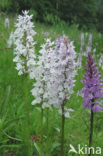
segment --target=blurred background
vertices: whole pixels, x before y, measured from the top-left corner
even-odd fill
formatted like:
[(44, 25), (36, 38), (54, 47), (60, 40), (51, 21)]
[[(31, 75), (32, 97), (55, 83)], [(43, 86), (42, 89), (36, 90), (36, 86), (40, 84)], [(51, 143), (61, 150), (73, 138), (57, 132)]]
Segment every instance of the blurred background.
[(52, 25), (53, 24), (57, 24), (59, 23), (64, 24), (65, 22), (69, 25), (73, 25), (75, 24), (80, 29), (86, 30), (95, 29), (100, 32), (103, 32), (103, 0), (0, 0), (0, 14), (9, 15), (7, 14), (12, 15), (16, 14), (21, 13), (22, 10), (30, 10), (30, 14), (31, 12), (34, 16), (34, 19), (37, 21)]

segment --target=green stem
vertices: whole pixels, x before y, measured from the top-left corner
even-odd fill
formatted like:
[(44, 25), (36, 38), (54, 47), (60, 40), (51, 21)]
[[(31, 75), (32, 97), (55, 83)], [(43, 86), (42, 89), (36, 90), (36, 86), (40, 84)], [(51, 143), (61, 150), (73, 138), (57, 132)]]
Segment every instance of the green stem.
[(40, 156), (42, 156), (42, 150), (43, 138), (43, 112), (42, 103), (41, 106), (41, 123), (40, 127), (41, 125), (40, 129), (41, 127), (40, 134)]
[[(90, 126), (90, 130), (89, 143), (89, 147), (93, 146), (92, 145), (92, 141), (93, 131), (93, 123), (94, 115), (92, 110), (91, 108), (91, 113)], [(89, 152), (88, 156), (91, 156), (91, 150), (90, 148), (90, 154)]]
[(64, 108), (64, 104), (63, 102), (62, 109), (62, 123), (61, 136), (61, 156), (64, 156), (64, 131), (65, 121)]
[(48, 125), (49, 121), (49, 108), (47, 108), (47, 140), (48, 138), (48, 131), (49, 125), (48, 127), (49, 123)]
[(24, 84), (25, 88), (24, 87), (25, 94), (25, 98), (24, 96), (25, 100), (25, 139), (26, 149), (27, 153), (26, 154), (27, 156), (31, 156), (31, 148), (30, 133), (30, 121), (29, 110), (28, 95), (28, 76), (29, 75), (25, 74), (25, 80)]
[(48, 145), (49, 133), (49, 108), (47, 108), (47, 130), (46, 128), (47, 132), (47, 140), (46, 138), (47, 142), (46, 140), (46, 145), (47, 149), (46, 147), (47, 154), (47, 156), (49, 152)]

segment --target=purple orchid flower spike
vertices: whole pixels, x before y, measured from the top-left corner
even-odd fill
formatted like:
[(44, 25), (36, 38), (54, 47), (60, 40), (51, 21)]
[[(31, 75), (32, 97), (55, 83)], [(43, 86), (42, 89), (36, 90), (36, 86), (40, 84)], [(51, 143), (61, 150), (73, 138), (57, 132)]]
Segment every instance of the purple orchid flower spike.
[[(93, 57), (92, 57), (90, 52), (89, 51), (87, 58), (86, 64), (84, 70), (85, 68), (86, 73), (83, 76), (85, 80), (82, 80), (83, 85), (84, 83), (84, 88), (82, 90), (83, 95), (84, 95), (83, 101), (83, 105), (86, 109), (87, 108), (91, 109), (90, 126), (89, 144), (89, 147), (92, 147), (92, 143), (93, 131), (93, 126), (94, 116), (94, 112), (98, 112), (103, 110), (103, 109), (100, 105), (101, 103), (99, 99), (103, 97), (103, 88), (101, 87), (103, 84), (102, 82), (101, 84), (102, 79), (100, 79), (101, 76), (99, 72), (98, 73), (98, 68), (96, 67), (96, 63), (94, 62)], [(90, 150), (90, 154), (89, 152), (88, 156), (91, 156), (92, 152), (91, 148)]]
[(99, 101), (98, 100), (103, 97), (103, 88), (100, 86), (103, 85), (103, 83), (100, 82), (103, 81), (102, 79), (100, 79), (101, 76), (99, 72), (97, 70), (99, 69), (96, 67), (96, 63), (94, 61), (92, 55), (91, 57), (91, 53), (88, 53), (87, 60), (86, 64), (84, 70), (85, 68), (86, 73), (82, 76), (86, 79), (84, 80), (82, 80), (83, 85), (84, 83), (84, 88), (82, 90), (83, 96), (84, 94), (83, 102), (83, 106), (86, 108), (92, 109), (93, 113), (94, 112), (102, 111), (103, 109), (100, 105), (102, 103)]

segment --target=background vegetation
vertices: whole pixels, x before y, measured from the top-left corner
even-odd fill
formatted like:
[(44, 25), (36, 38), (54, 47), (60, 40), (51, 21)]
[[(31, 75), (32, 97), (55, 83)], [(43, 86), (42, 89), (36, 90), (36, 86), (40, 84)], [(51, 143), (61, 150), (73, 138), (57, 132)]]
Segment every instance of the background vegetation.
[[(80, 35), (84, 30), (88, 32), (90, 30), (93, 36), (92, 53), (96, 46), (96, 56), (101, 53), (103, 53), (103, 35), (95, 31), (103, 32), (103, 0), (38, 0), (0, 0), (0, 156), (25, 156), (25, 149), (23, 143), (25, 129), (23, 128), (25, 120), (24, 119), (24, 88), (22, 84), (24, 83), (24, 76), (18, 76), (18, 72), (15, 68), (15, 64), (13, 61), (13, 48), (9, 49), (7, 46), (7, 42), (9, 38), (11, 31), (15, 30), (14, 25), (16, 18), (16, 14), (20, 14), (22, 10), (29, 10), (30, 8), (30, 13), (33, 13), (35, 22), (35, 30), (37, 33), (35, 40), (37, 41), (36, 50), (36, 54), (40, 48), (40, 45), (44, 43), (44, 38), (49, 37), (53, 40), (62, 34), (66, 34), (70, 39), (74, 41), (75, 49), (77, 53), (80, 52)], [(83, 86), (81, 83), (82, 76), (84, 72), (83, 68), (84, 66), (85, 58), (84, 56), (82, 67), (79, 71), (76, 77), (76, 85), (74, 89), (74, 93), (71, 98), (70, 103), (68, 103), (68, 107), (74, 109), (70, 119), (66, 119), (65, 134), (65, 151), (67, 156), (70, 148), (70, 142), (77, 150), (77, 146), (79, 143), (83, 147), (88, 144), (89, 134), (89, 130), (90, 110), (83, 108), (82, 103), (82, 97), (79, 97), (77, 93)], [(49, 111), (49, 122), (48, 137), (47, 134), (47, 114), (45, 110), (43, 121), (43, 148), (44, 156), (60, 156), (60, 147), (61, 115), (59, 115), (57, 110)], [(39, 147), (40, 129), (40, 109), (38, 105), (36, 107), (31, 105), (33, 98), (30, 92), (28, 99), (30, 106), (30, 132), (32, 143), (32, 151), (33, 155), (38, 156), (40, 151)], [(94, 122), (93, 147), (101, 147), (103, 150), (103, 112), (98, 112), (100, 113), (95, 113)], [(10, 23), (10, 27), (6, 28), (4, 25), (5, 17), (9, 16)], [(28, 90), (30, 91), (32, 88), (32, 80), (29, 81)], [(69, 156), (77, 156), (78, 154), (71, 153)], [(103, 76), (103, 71), (99, 66), (99, 70)], [(88, 36), (85, 40), (85, 45), (87, 45)], [(45, 36), (45, 32), (48, 32), (48, 36)]]
[[(9, 18), (10, 22), (10, 27), (5, 29), (4, 24), (5, 18), (2, 16), (0, 24), (0, 156), (25, 156), (25, 149), (22, 141), (24, 137), (24, 133), (25, 129), (23, 128), (25, 120), (24, 119), (24, 86), (22, 85), (24, 82), (24, 76), (18, 76), (18, 72), (15, 68), (15, 64), (13, 61), (14, 56), (13, 55), (13, 49), (7, 49), (7, 42), (11, 32), (14, 30), (14, 26), (15, 18)], [(76, 77), (76, 85), (74, 89), (74, 93), (71, 98), (70, 102), (68, 103), (68, 107), (74, 109), (74, 111), (71, 115), (71, 119), (66, 119), (65, 134), (65, 148), (66, 156), (68, 156), (69, 148), (70, 150), (69, 144), (71, 143), (77, 150), (77, 146), (79, 143), (83, 147), (86, 145), (88, 145), (89, 133), (90, 110), (86, 109), (82, 106), (82, 97), (79, 97), (77, 93), (83, 86), (81, 83), (82, 76), (84, 72), (83, 66), (84, 68), (85, 57), (83, 60), (83, 65)], [(45, 110), (43, 121), (43, 156), (60, 156), (60, 140), (61, 132), (60, 134), (61, 126), (61, 115), (59, 115), (57, 110), (49, 111), (49, 126), (48, 133), (49, 139), (47, 136), (47, 114)], [(35, 40), (37, 41), (36, 50), (37, 54), (40, 47), (40, 45), (44, 43), (45, 32), (48, 30), (48, 36), (53, 40), (64, 33), (72, 40), (74, 40), (74, 43), (76, 52), (80, 52), (80, 35), (83, 31), (76, 29), (78, 28), (74, 26), (68, 27), (68, 25), (64, 25), (46, 26), (42, 24), (35, 23), (35, 30), (37, 33)], [(35, 106), (32, 106), (31, 103), (33, 99), (30, 92), (29, 93), (28, 101), (30, 105), (30, 132), (32, 143), (32, 151), (35, 156), (38, 156), (40, 151), (39, 147), (40, 129), (40, 114), (41, 114), (39, 105)], [(103, 149), (103, 125), (102, 127), (103, 112), (98, 112), (100, 113), (95, 113), (94, 121), (93, 148), (100, 147)], [(92, 32), (93, 36), (92, 52), (96, 45), (98, 45), (96, 48), (96, 55), (103, 52), (103, 36), (95, 32)], [(30, 79), (29, 82), (28, 91), (32, 90), (32, 83)], [(77, 156), (78, 154), (71, 153), (69, 156)], [(98, 71), (102, 71), (100, 67)], [(85, 45), (87, 41), (85, 38)], [(96, 154), (93, 155), (96, 156)], [(102, 75), (103, 77), (103, 72)]]
[(11, 13), (9, 14), (19, 13), (23, 10), (31, 10), (31, 14), (32, 12), (34, 14), (34, 18), (35, 20), (40, 22), (44, 22), (48, 24), (56, 24), (62, 22), (62, 24), (65, 22), (69, 24), (70, 25), (75, 24), (79, 27), (77, 28), (90, 29), (96, 29), (99, 31), (103, 32), (103, 9), (103, 1), (101, 0), (60, 0), (37, 0), (15, 0), (17, 1), (11, 0), (0, 0), (0, 10), (4, 13)]

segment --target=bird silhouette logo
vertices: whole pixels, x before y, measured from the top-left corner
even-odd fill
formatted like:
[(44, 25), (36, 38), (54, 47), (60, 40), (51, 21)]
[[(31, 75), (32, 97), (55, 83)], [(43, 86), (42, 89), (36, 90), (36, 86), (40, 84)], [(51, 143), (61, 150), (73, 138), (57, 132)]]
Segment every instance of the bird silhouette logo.
[(69, 153), (71, 152), (78, 153), (73, 146), (73, 145), (70, 144), (70, 148)]

